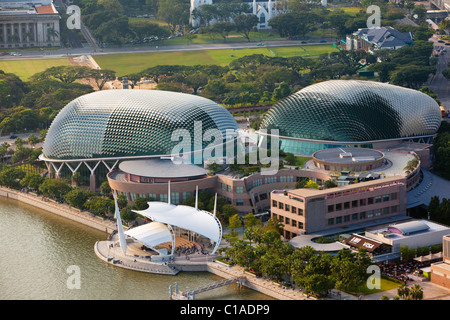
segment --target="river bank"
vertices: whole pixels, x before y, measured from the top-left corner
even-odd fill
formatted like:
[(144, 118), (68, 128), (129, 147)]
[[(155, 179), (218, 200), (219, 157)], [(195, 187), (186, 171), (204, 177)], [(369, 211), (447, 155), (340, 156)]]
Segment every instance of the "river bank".
[(28, 193), (4, 187), (0, 187), (0, 196), (20, 201), (66, 218), (83, 224), (98, 230), (103, 231), (108, 234), (112, 233), (113, 231), (117, 229), (115, 222), (96, 216), (92, 213), (74, 208), (66, 204), (62, 204), (50, 199), (46, 199), (33, 193), (29, 192)]
[[(175, 264), (178, 270), (188, 272), (206, 271), (224, 278), (229, 279), (238, 276), (245, 276), (247, 280), (244, 285), (249, 288), (279, 300), (302, 300), (311, 299), (299, 290), (286, 289), (280, 285), (271, 281), (259, 278), (239, 267), (235, 266), (231, 267), (225, 264), (215, 261), (206, 261), (206, 259), (199, 259), (205, 261), (200, 261), (194, 258), (189, 260), (181, 259), (177, 259)], [(98, 230), (110, 234), (117, 229), (116, 225), (113, 221), (101, 218), (96, 216), (91, 213), (74, 208), (66, 204), (62, 204), (50, 199), (46, 199), (33, 193), (27, 193), (4, 187), (0, 187), (0, 196), (22, 202), (47, 211)]]

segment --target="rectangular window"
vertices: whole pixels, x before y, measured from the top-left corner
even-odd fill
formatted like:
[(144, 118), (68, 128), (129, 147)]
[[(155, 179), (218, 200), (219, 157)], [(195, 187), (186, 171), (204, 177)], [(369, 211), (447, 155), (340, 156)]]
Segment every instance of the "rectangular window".
[(280, 202), (278, 204), (278, 208), (281, 209), (283, 209), (284, 208), (284, 204)]
[(380, 195), (381, 196), (376, 196), (375, 199), (375, 203), (380, 203), (382, 200), (382, 196)]
[(398, 196), (398, 193), (391, 193), (390, 197), (391, 195), (391, 200), (397, 200)]
[(297, 221), (296, 220), (292, 220), (292, 225), (293, 227), (297, 227)]
[(298, 222), (298, 227), (299, 229), (303, 229), (304, 227), (304, 226), (303, 222)]
[(272, 207), (277, 207), (277, 205), (278, 205), (276, 200), (272, 200)]
[(376, 209), (375, 212), (375, 216), (381, 216), (381, 209)]
[(232, 192), (232, 187), (229, 185), (227, 185), (227, 190), (228, 192)]
[(299, 208), (298, 209), (298, 215), (303, 216), (303, 209)]
[(371, 198), (366, 199), (368, 200), (368, 205), (370, 205), (374, 203), (374, 198), (373, 197)]
[(242, 199), (236, 199), (236, 206), (243, 206), (244, 204), (244, 200)]
[(383, 202), (391, 200), (390, 199), (389, 194), (385, 194), (387, 195), (383, 195)]
[(168, 195), (166, 194), (161, 194), (159, 195), (160, 201), (161, 202), (167, 202), (168, 200)]
[(366, 217), (366, 212), (360, 212), (360, 219), (365, 219)]
[(152, 193), (149, 193), (148, 196), (148, 198), (153, 200), (153, 201), (157, 199), (157, 195)]
[(359, 203), (360, 205), (361, 206), (365, 206), (366, 204), (366, 199), (360, 199)]
[(285, 211), (290, 211), (290, 205), (286, 204), (285, 207)]
[(290, 218), (287, 218), (286, 216), (285, 220), (285, 224), (288, 225), (290, 224)]
[(356, 213), (352, 214), (352, 221), (358, 220), (358, 215), (359, 214)]
[(389, 208), (390, 207), (386, 207), (384, 208), (383, 209), (383, 214), (386, 215), (390, 213)]
[(238, 186), (237, 188), (236, 186), (236, 193), (243, 193), (243, 187), (242, 186)]
[(293, 206), (291, 208), (291, 212), (295, 214), (297, 213), (297, 208)]
[(226, 184), (222, 183), (221, 184), (222, 190), (226, 190)]
[(343, 204), (339, 203), (337, 204), (336, 205), (336, 211), (341, 211), (342, 209), (342, 205)]
[(179, 193), (177, 192), (175, 193), (171, 193), (171, 203), (174, 204), (180, 204), (180, 200)]
[(183, 202), (187, 200), (187, 198), (192, 194), (189, 192), (183, 192), (182, 195), (182, 200)]
[(338, 224), (342, 223), (342, 217), (336, 217), (336, 224)]
[(353, 202), (352, 200), (352, 208), (354, 208), (358, 207), (358, 200), (354, 200)]
[(328, 212), (334, 212), (334, 205), (328, 205)]
[(328, 225), (333, 225), (334, 223), (334, 218), (329, 218), (328, 221)]
[(369, 210), (367, 213), (367, 217), (370, 218), (374, 217), (373, 216), (373, 210)]
[(345, 217), (344, 215), (344, 222), (349, 222), (350, 220), (350, 215), (346, 215)]
[(345, 202), (344, 205), (344, 209), (349, 209), (350, 207), (350, 202)]
[(398, 212), (398, 206), (391, 206), (391, 211), (390, 209), (391, 213), (395, 213)]

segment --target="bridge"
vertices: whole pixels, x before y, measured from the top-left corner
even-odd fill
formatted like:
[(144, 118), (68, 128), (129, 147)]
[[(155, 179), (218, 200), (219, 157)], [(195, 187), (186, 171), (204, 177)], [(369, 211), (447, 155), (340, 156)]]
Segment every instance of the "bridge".
[(189, 290), (185, 292), (178, 291), (178, 285), (171, 285), (169, 288), (170, 293), (170, 297), (175, 300), (195, 300), (195, 296), (200, 293), (201, 293), (221, 287), (225, 286), (230, 284), (237, 283), (239, 287), (243, 287), (243, 282), (246, 282), (247, 280), (245, 276), (237, 277), (220, 281), (215, 283), (197, 288), (193, 290)]

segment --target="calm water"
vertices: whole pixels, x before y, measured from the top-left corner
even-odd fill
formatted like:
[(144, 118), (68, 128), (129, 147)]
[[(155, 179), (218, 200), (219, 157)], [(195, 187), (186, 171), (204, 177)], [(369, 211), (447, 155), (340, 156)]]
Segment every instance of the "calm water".
[[(207, 272), (181, 272), (175, 276), (156, 275), (127, 270), (111, 266), (98, 259), (94, 252), (93, 248), (96, 241), (106, 239), (106, 234), (20, 202), (0, 197), (0, 299), (32, 300), (37, 299), (55, 300), (62, 299), (68, 300), (75, 299), (87, 300), (92, 299), (126, 299), (169, 300), (169, 286), (178, 282), (179, 289), (184, 290), (186, 286), (194, 288), (223, 279)], [(237, 285), (230, 285), (195, 296), (199, 300), (213, 299), (220, 300), (234, 299), (245, 300), (252, 299), (256, 300), (271, 299), (271, 298), (247, 288), (239, 289)], [(67, 280), (73, 274), (66, 269), (73, 265), (80, 267), (81, 281), (81, 289), (68, 289)]]

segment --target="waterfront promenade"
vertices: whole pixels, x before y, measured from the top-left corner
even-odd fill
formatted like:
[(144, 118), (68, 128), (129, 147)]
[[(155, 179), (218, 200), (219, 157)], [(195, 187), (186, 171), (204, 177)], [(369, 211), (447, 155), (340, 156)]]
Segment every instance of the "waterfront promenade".
[(112, 233), (113, 231), (117, 229), (115, 222), (110, 220), (99, 217), (89, 212), (80, 210), (72, 207), (67, 204), (62, 204), (50, 199), (47, 199), (30, 192), (23, 192), (5, 187), (1, 186), (0, 189), (0, 195), (7, 198), (17, 200), (22, 202), (58, 215), (104, 232), (108, 234)]

